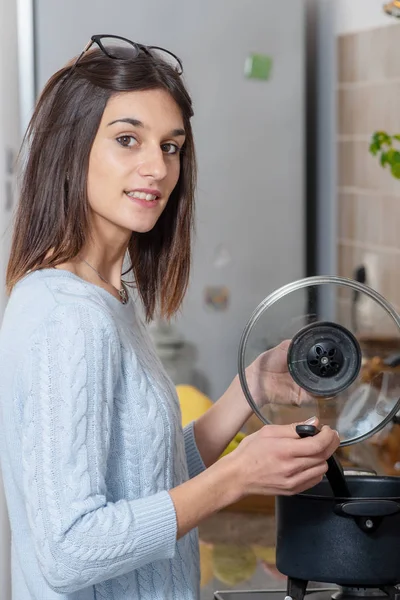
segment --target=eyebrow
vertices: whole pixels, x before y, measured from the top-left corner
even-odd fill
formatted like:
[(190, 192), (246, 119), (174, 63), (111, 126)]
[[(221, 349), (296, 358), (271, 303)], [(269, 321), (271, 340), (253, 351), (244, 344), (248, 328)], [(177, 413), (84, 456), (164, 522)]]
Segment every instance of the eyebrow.
[[(140, 120), (132, 118), (126, 117), (127, 118), (123, 118), (115, 120), (107, 124), (109, 125), (106, 126), (110, 126), (116, 123), (127, 123), (135, 127), (144, 127), (144, 124)], [(174, 137), (185, 136), (186, 134), (185, 130), (181, 128), (177, 128), (172, 130), (169, 135), (173, 136)]]

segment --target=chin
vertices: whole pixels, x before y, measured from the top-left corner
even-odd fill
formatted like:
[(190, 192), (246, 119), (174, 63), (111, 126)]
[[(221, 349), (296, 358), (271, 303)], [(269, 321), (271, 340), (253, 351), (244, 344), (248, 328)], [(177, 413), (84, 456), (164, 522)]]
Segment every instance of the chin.
[(154, 221), (150, 223), (138, 223), (132, 224), (132, 228), (131, 226), (130, 228), (133, 233), (147, 233), (151, 231), (155, 226), (157, 222), (158, 221)]

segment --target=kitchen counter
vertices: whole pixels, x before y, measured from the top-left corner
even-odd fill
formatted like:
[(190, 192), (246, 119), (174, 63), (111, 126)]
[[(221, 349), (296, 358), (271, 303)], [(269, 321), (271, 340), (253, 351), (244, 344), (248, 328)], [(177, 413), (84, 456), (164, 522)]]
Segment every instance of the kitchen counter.
[(199, 528), (200, 542), (201, 582), (201, 600), (212, 600), (215, 590), (239, 590), (244, 589), (251, 590), (285, 588), (286, 577), (279, 573), (275, 566), (275, 515), (265, 514), (238, 513), (229, 511), (222, 511), (203, 522)]

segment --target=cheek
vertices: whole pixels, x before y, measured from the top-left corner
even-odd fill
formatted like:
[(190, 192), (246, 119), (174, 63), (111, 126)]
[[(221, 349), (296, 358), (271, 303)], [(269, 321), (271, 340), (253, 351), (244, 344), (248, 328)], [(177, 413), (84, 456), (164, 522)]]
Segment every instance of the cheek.
[(115, 165), (112, 157), (103, 152), (101, 153), (94, 148), (90, 157), (87, 181), (87, 190), (89, 203), (92, 207), (101, 203), (103, 199), (109, 196), (108, 192), (112, 190), (115, 192), (117, 188), (118, 178), (118, 165)]
[(87, 185), (87, 193), (89, 205), (94, 209), (99, 203), (100, 205), (102, 196), (101, 191), (102, 189), (104, 192), (104, 187), (106, 184), (106, 179), (102, 174), (100, 170), (90, 169), (88, 174)]
[(90, 155), (88, 172), (87, 181), (87, 190), (89, 202), (91, 205), (95, 202), (98, 195), (99, 190), (103, 183), (104, 175), (102, 175), (101, 163), (102, 163), (98, 154), (96, 147), (94, 146)]

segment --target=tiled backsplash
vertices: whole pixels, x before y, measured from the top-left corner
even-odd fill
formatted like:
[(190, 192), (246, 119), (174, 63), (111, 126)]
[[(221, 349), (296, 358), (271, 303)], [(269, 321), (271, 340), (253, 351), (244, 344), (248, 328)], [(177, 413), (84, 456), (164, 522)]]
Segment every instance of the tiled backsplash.
[(353, 277), (355, 268), (363, 263), (366, 267), (370, 285), (379, 291), (399, 309), (400, 305), (400, 180), (394, 179), (388, 168), (384, 169), (380, 166), (378, 157), (372, 157), (368, 150), (371, 135), (377, 130), (386, 130), (389, 134), (400, 133), (400, 24), (338, 37), (338, 177), (339, 235), (338, 243), (339, 275)]

